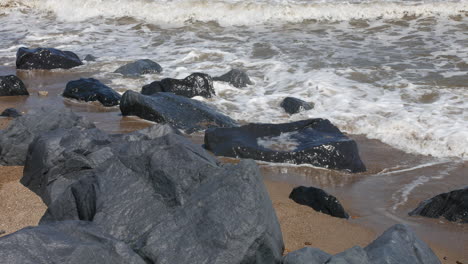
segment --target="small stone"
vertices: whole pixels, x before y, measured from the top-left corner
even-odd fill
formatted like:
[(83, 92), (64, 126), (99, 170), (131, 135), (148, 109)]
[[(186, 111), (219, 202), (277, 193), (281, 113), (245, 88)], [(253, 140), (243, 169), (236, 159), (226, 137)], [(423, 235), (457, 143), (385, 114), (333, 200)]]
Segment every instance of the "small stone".
[(0, 230), (0, 235), (2, 235), (6, 233), (6, 231), (4, 230)]
[(303, 244), (310, 246), (311, 244), (312, 246), (312, 243), (307, 241)]
[(39, 91), (37, 92), (39, 96), (48, 96), (48, 91)]

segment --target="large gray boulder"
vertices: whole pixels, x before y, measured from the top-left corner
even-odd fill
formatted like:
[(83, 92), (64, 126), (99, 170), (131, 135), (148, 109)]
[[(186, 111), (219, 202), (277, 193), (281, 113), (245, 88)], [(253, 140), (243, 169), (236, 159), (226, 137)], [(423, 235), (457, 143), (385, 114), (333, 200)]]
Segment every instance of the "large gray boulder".
[(30, 110), (27, 115), (22, 116), (12, 120), (9, 126), (6, 130), (0, 131), (0, 164), (5, 166), (24, 165), (26, 154), (29, 144), (33, 141), (34, 137), (42, 133), (61, 128), (67, 129), (73, 127), (80, 129), (93, 128), (94, 124), (90, 123), (69, 110), (62, 108), (40, 108), (38, 109)]
[(56, 263), (79, 264), (88, 263), (111, 264), (145, 264), (146, 262), (128, 246), (124, 243), (104, 233), (91, 223), (82, 221), (64, 221), (36, 227), (25, 228), (13, 234), (0, 238), (0, 257), (1, 263), (8, 264), (45, 264)]
[(297, 250), (286, 255), (283, 259), (283, 264), (322, 264), (332, 257), (333, 256), (321, 250), (316, 248), (304, 247), (304, 248)]

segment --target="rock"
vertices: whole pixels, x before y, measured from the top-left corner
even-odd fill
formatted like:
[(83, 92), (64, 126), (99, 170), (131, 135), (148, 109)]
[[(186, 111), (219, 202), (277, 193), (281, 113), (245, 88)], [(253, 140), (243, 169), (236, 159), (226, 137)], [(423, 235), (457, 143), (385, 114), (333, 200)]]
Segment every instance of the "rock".
[(237, 126), (236, 122), (230, 118), (218, 112), (213, 108), (202, 102), (169, 93), (158, 93), (151, 96), (147, 96), (131, 91), (126, 91), (121, 99), (120, 108), (123, 115), (135, 115), (144, 119), (160, 123), (167, 123), (179, 129), (185, 130), (188, 133), (204, 130), (209, 127), (230, 127)]
[(247, 85), (251, 85), (252, 83), (249, 77), (245, 71), (237, 69), (233, 69), (223, 75), (218, 77), (214, 77), (213, 80), (218, 81), (227, 82), (234, 86), (234, 87), (239, 88), (246, 87)]
[(450, 221), (460, 221), (463, 223), (468, 223), (468, 187), (446, 193), (440, 194), (430, 199), (423, 201), (419, 205), (416, 209), (408, 214), (412, 216), (415, 215), (419, 215), (427, 217), (436, 218), (443, 216), (445, 218)]
[(87, 54), (83, 60), (85, 61), (92, 62), (97, 60), (97, 57), (94, 56), (90, 54), (88, 54), (88, 56)]
[(42, 133), (61, 128), (69, 128), (76, 127), (80, 129), (94, 127), (94, 125), (84, 120), (69, 110), (64, 108), (42, 108), (38, 109), (32, 109), (25, 115), (12, 120), (8, 128), (5, 130), (0, 131), (0, 165), (9, 166), (20, 166), (24, 165), (29, 144), (33, 141), (34, 137)]
[(398, 224), (390, 228), (374, 241), (365, 248), (370, 261), (370, 263), (389, 264), (440, 264), (440, 261), (430, 248), (422, 241), (418, 238), (410, 228), (404, 225)]
[[(242, 161), (238, 164), (220, 164), (208, 153), (182, 136), (170, 133), (170, 128), (148, 130), (130, 137), (120, 136), (105, 136), (93, 128), (78, 137), (77, 130), (58, 130), (42, 135), (31, 144), (25, 169), (35, 173), (29, 177), (44, 184), (26, 185), (48, 202), (48, 209), (40, 224), (69, 220), (83, 220), (90, 221), (105, 233), (126, 243), (148, 263), (227, 263), (256, 263), (260, 264), (281, 263), (282, 253), (284, 248), (279, 224), (258, 168), (254, 161)], [(33, 156), (39, 156), (44, 159), (40, 162)], [(163, 133), (159, 138), (154, 133)], [(51, 184), (57, 186), (49, 188)]]
[(110, 236), (103, 233), (91, 223), (82, 221), (65, 221), (51, 224), (25, 228), (10, 235), (0, 238), (0, 257), (2, 263), (15, 264), (40, 264), (59, 263), (76, 264), (89, 263), (112, 264), (125, 264), (129, 263), (142, 264), (147, 263), (129, 247), (124, 243)]
[[(361, 247), (357, 246), (354, 247), (349, 249), (345, 251), (335, 255), (325, 262), (327, 264), (370, 264), (374, 263), (369, 261), (367, 254)], [(379, 264), (383, 262), (374, 262), (376, 263), (374, 264)]]
[(64, 91), (63, 94), (64, 97), (71, 98), (84, 101), (86, 102), (91, 101), (98, 101), (106, 107), (118, 105), (121, 98), (120, 94), (115, 91), (111, 88), (103, 84), (99, 81), (95, 79), (91, 78), (87, 79), (83, 78), (79, 78), (81, 79), (68, 82)]
[(309, 110), (313, 109), (314, 105), (299, 99), (291, 97), (286, 97), (282, 102), (280, 106), (289, 114), (294, 114), (298, 113), (302, 111)]
[(322, 251), (319, 249), (307, 247), (298, 250), (290, 253), (283, 257), (283, 264), (322, 264), (332, 257), (332, 255)]
[(39, 91), (37, 92), (38, 96), (43, 97), (49, 96), (48, 95), (48, 91)]
[(129, 63), (125, 65), (118, 68), (115, 72), (115, 73), (119, 73), (124, 75), (125, 76), (137, 76), (145, 74), (161, 73), (163, 69), (162, 68), (159, 64), (151, 60), (147, 59), (141, 59), (143, 60), (138, 60), (132, 63)]
[(13, 75), (9, 75), (5, 76), (0, 76), (0, 96), (14, 96), (25, 95), (29, 95), (29, 94), (24, 84), (17, 76)]
[(15, 118), (21, 116), (21, 113), (17, 110), (14, 108), (8, 108), (4, 110), (0, 115), (1, 116), (6, 117), (10, 117)]
[(17, 51), (16, 58), (16, 65), (17, 69), (43, 69), (47, 70), (60, 68), (67, 69), (79, 66), (83, 64), (79, 58), (75, 53), (68, 51), (63, 51), (52, 48), (42, 48), (30, 49), (22, 47)]
[(201, 73), (194, 73), (182, 80), (176, 79), (166, 78), (160, 81), (156, 81), (150, 84), (143, 86), (141, 93), (145, 95), (150, 95), (161, 92), (170, 92), (180, 96), (188, 97), (201, 96), (207, 98), (211, 98), (215, 93), (213, 86), (212, 78), (209, 75)]
[(346, 170), (352, 172), (360, 172), (365, 171), (365, 167), (359, 156), (357, 145), (354, 141), (342, 134), (340, 130), (333, 125), (328, 120), (322, 119), (311, 119), (283, 124), (251, 124), (239, 127), (231, 128), (210, 128), (205, 133), (205, 147), (216, 155), (221, 156), (240, 158), (249, 158), (271, 162), (289, 163), (298, 164), (310, 164), (315, 166), (341, 170)]
[(335, 217), (348, 219), (349, 215), (345, 211), (343, 207), (335, 197), (318, 188), (301, 186), (293, 189), (289, 196), (289, 198), (293, 200), (299, 204), (308, 206), (319, 212), (321, 212)]

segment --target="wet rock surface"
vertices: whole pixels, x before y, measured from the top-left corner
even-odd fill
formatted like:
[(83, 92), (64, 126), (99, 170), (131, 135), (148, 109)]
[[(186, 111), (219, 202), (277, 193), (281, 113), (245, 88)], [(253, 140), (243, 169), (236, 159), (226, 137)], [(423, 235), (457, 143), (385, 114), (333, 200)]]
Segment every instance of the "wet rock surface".
[(181, 80), (179, 79), (165, 78), (160, 81), (156, 81), (142, 87), (141, 93), (145, 95), (152, 95), (161, 92), (170, 92), (180, 96), (182, 96), (190, 98), (196, 96), (201, 96), (207, 98), (211, 98), (215, 93), (213, 86), (212, 78), (208, 75), (203, 73), (194, 73)]
[(242, 88), (247, 86), (248, 85), (252, 85), (252, 83), (249, 77), (245, 71), (238, 69), (233, 69), (231, 70), (225, 74), (218, 77), (214, 77), (213, 80), (218, 81), (226, 82), (232, 85), (237, 88)]
[(75, 99), (87, 102), (92, 101), (98, 101), (106, 107), (118, 105), (120, 101), (121, 95), (115, 91), (111, 88), (103, 84), (99, 81), (95, 79), (91, 78), (86, 79), (81, 77), (81, 79), (68, 82), (63, 93), (63, 97)]
[(308, 206), (319, 212), (321, 212), (335, 217), (348, 219), (349, 217), (348, 213), (346, 213), (344, 209), (338, 200), (334, 196), (327, 193), (321, 189), (313, 187), (307, 187), (301, 186), (293, 189), (293, 190), (288, 197), (293, 200), (299, 204)]
[(0, 96), (14, 96), (25, 95), (29, 95), (29, 93), (26, 88), (23, 82), (17, 76), (13, 75), (8, 75), (6, 76), (0, 76)]
[(145, 74), (149, 74), (160, 73), (163, 71), (163, 68), (157, 63), (151, 60), (147, 59), (142, 59), (122, 66), (115, 70), (115, 73), (119, 73), (125, 76), (137, 76)]
[(51, 48), (42, 48), (30, 49), (23, 47), (17, 51), (16, 58), (16, 65), (17, 69), (42, 69), (46, 70), (62, 68), (63, 69), (68, 69), (79, 66), (83, 64), (79, 58), (76, 54), (70, 51), (62, 51), (57, 49)]
[(280, 105), (288, 114), (295, 114), (306, 110), (310, 110), (314, 108), (314, 104), (308, 103), (300, 99), (292, 97), (286, 97), (282, 102)]
[(4, 110), (0, 115), (1, 116), (6, 117), (10, 117), (14, 118), (18, 117), (22, 115), (19, 111), (14, 108), (8, 108)]

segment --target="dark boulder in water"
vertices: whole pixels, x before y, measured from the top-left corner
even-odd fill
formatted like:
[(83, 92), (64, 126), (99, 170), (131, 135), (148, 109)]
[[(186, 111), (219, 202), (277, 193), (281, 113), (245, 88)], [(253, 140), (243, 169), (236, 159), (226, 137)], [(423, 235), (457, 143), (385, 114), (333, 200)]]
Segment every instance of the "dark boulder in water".
[(442, 216), (450, 221), (460, 221), (463, 223), (468, 223), (468, 187), (446, 193), (440, 194), (430, 199), (423, 201), (416, 209), (408, 214), (412, 216), (415, 215), (419, 215), (432, 218), (438, 218)]
[(119, 73), (125, 76), (137, 76), (145, 74), (149, 74), (160, 73), (163, 71), (162, 67), (157, 63), (151, 60), (147, 59), (142, 59), (122, 66), (115, 70), (115, 73)]
[(31, 227), (25, 228), (10, 235), (0, 238), (0, 257), (2, 263), (15, 264), (45, 264), (56, 263), (79, 264), (88, 263), (111, 264), (126, 264), (130, 263), (141, 264), (147, 263), (126, 244), (104, 233), (94, 225), (88, 222), (82, 221), (63, 221), (35, 227)]
[(349, 217), (348, 213), (346, 213), (344, 209), (338, 200), (334, 196), (327, 193), (321, 189), (312, 187), (307, 187), (301, 186), (293, 189), (289, 196), (289, 198), (293, 200), (299, 204), (308, 206), (319, 212), (321, 212), (335, 217), (348, 219)]
[(297, 98), (291, 97), (286, 97), (282, 102), (280, 106), (289, 114), (294, 114), (298, 113), (302, 111), (309, 110), (313, 109), (314, 105), (306, 102)]
[(16, 57), (16, 65), (17, 69), (43, 69), (47, 70), (60, 68), (67, 69), (79, 66), (83, 64), (79, 58), (75, 53), (68, 51), (62, 51), (57, 49), (51, 48), (42, 48), (30, 49), (22, 47), (17, 52)]
[(205, 133), (205, 147), (210, 150), (216, 155), (239, 158), (249, 158), (271, 162), (302, 164), (310, 164), (316, 166), (353, 172), (361, 172), (367, 170), (366, 169), (359, 156), (357, 145), (355, 141), (347, 137), (337, 128), (327, 120), (321, 119), (311, 119), (285, 124), (251, 124), (240, 127), (230, 128), (210, 128)]
[(64, 97), (71, 98), (84, 101), (86, 102), (91, 101), (98, 101), (105, 106), (113, 106), (118, 105), (121, 98), (120, 94), (116, 92), (111, 88), (103, 84), (99, 81), (95, 79), (91, 78), (86, 79), (82, 78), (81, 79), (68, 82), (64, 91), (63, 94)]
[(178, 79), (166, 78), (160, 81), (156, 81), (150, 84), (143, 86), (141, 93), (145, 95), (151, 95), (160, 92), (170, 92), (180, 96), (182, 96), (190, 98), (196, 96), (201, 96), (207, 98), (211, 98), (215, 93), (212, 79), (209, 75), (201, 73), (194, 73), (182, 80)]
[(90, 62), (98, 60), (96, 59), (98, 58), (90, 54), (88, 54), (88, 56), (87, 54), (83, 60), (86, 61)]
[(5, 76), (0, 76), (0, 96), (12, 96), (29, 95), (29, 93), (26, 88), (23, 82), (17, 76), (13, 75), (9, 75)]
[(0, 115), (1, 116), (6, 117), (10, 117), (15, 118), (21, 116), (21, 113), (17, 110), (14, 108), (8, 108), (4, 110)]
[(252, 83), (249, 77), (245, 71), (237, 69), (233, 69), (223, 75), (218, 77), (214, 77), (213, 80), (218, 81), (227, 82), (237, 88), (242, 88), (252, 84)]
[(160, 92), (150, 96), (143, 95), (132, 91), (126, 91), (122, 97), (120, 105), (120, 108), (123, 115), (135, 115), (144, 119), (160, 123), (167, 123), (177, 128), (184, 130), (188, 133), (204, 130), (210, 127), (230, 127), (237, 126), (236, 122), (230, 118), (218, 112), (213, 108), (202, 102), (173, 94)]

